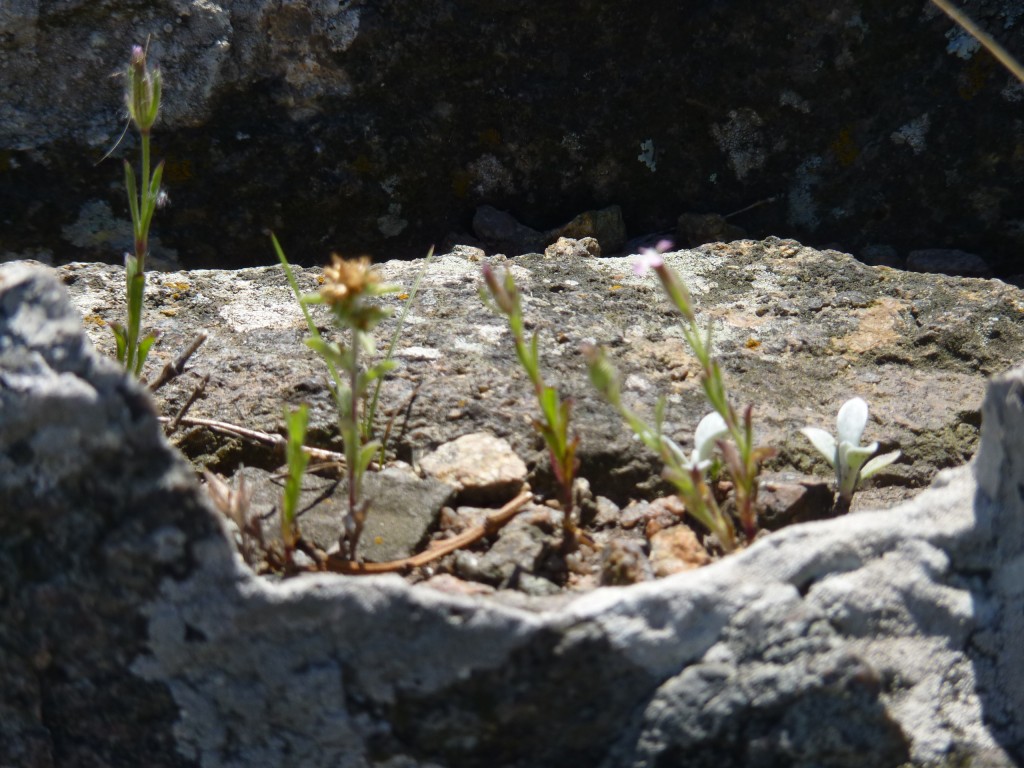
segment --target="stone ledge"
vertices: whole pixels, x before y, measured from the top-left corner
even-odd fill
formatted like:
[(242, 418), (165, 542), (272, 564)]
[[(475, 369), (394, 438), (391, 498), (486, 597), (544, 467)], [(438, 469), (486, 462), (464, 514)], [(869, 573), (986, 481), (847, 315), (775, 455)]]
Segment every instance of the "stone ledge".
[(1020, 556), (1024, 368), (993, 380), (986, 395), (981, 448), (975, 465), (943, 472), (930, 490), (895, 508), (783, 529), (738, 555), (706, 568), (647, 585), (597, 590), (556, 611), (532, 612), (409, 586), (397, 578), (302, 577), (279, 585), (261, 581), (243, 568), (181, 458), (165, 444), (146, 396), (86, 343), (77, 314), (50, 274), (14, 265), (0, 269), (0, 598), (5, 620), (0, 628), (0, 763), (37, 766), (118, 763), (177, 766), (328, 765), (333, 766), (522, 765), (736, 765), (932, 765), (974, 760), (1008, 766), (1024, 757), (1022, 725)]

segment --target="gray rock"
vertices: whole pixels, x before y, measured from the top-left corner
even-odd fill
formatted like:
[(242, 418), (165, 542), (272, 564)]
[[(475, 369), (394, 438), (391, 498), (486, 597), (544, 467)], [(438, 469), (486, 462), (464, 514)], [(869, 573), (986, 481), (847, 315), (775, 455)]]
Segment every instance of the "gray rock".
[(368, 561), (379, 562), (399, 559), (413, 554), (436, 523), (441, 508), (453, 496), (451, 487), (433, 478), (421, 478), (408, 469), (389, 467), (379, 472), (369, 473), (364, 479), (364, 495), (373, 501), (357, 553)]
[(1024, 548), (1024, 368), (992, 380), (985, 397), (981, 447), (973, 464), (942, 472), (930, 489), (898, 507), (786, 528), (711, 566), (656, 582), (596, 590), (551, 610), (505, 607), (487, 598), (451, 595), (389, 577), (308, 576), (273, 585), (244, 569), (186, 465), (162, 438), (150, 398), (89, 346), (74, 309), (49, 273), (14, 265), (0, 268), (0, 719), (0, 763), (24, 766), (120, 764), (168, 766), (595, 765), (823, 766), (977, 764), (1011, 766), (1024, 758), (1024, 609), (1019, 574)]
[[(925, 487), (940, 469), (964, 463), (976, 450), (985, 378), (1017, 363), (1024, 341), (1021, 290), (1000, 283), (871, 268), (842, 253), (816, 251), (793, 241), (768, 239), (666, 254), (666, 258), (689, 283), (703, 323), (713, 318), (715, 346), (738, 404), (753, 404), (759, 439), (780, 448), (779, 468), (831, 478), (831, 471), (798, 429), (810, 425), (832, 429), (839, 406), (855, 393), (869, 401), (872, 417), (865, 438), (881, 441), (883, 452), (901, 448), (905, 457), (855, 496), (855, 504), (889, 506)], [(579, 431), (581, 470), (594, 492), (620, 505), (663, 486), (660, 463), (623, 428), (621, 418), (590, 387), (580, 343), (603, 343), (629, 385), (628, 402), (643, 413), (652, 413), (660, 393), (669, 396), (668, 423), (680, 445), (692, 449), (693, 429), (708, 409), (698, 381), (698, 366), (685, 347), (678, 324), (653, 275), (637, 277), (628, 258), (549, 260), (539, 255), (491, 261), (496, 268), (510, 268), (524, 297), (526, 320), (538, 334), (545, 379), (574, 400), (573, 425)], [(323, 363), (301, 343), (307, 327), (279, 266), (235, 271), (195, 271), (150, 275), (144, 325), (163, 334), (151, 355), (151, 372), (169, 362), (203, 329), (210, 334), (185, 375), (160, 390), (161, 413), (173, 413), (185, 403), (201, 375), (210, 374), (210, 384), (189, 415), (237, 422), (266, 432), (284, 434), (283, 410), (309, 403), (311, 433), (322, 447), (340, 449), (335, 405), (327, 388)], [(439, 255), (429, 266), (395, 352), (399, 365), (383, 386), (378, 414), (394, 421), (389, 450), (412, 465), (441, 445), (478, 431), (504, 439), (526, 464), (533, 488), (546, 492), (551, 484), (547, 458), (531, 421), (537, 415), (536, 396), (517, 362), (505, 321), (484, 307), (479, 298), (481, 264), (474, 253)], [(110, 354), (114, 345), (108, 325), (123, 313), (123, 267), (76, 264), (59, 270), (96, 346)], [(174, 443), (199, 464), (228, 476), (240, 465), (276, 468), (282, 460), (274, 451), (187, 426), (173, 436)], [(379, 266), (382, 278), (409, 290), (423, 269), (420, 263), (394, 261)], [(316, 291), (319, 269), (297, 271), (302, 291)], [(377, 346), (384, 350), (395, 327), (395, 318), (381, 325)], [(314, 306), (316, 320), (327, 329), (330, 317)], [(392, 293), (383, 300), (398, 311), (402, 300)]]
[[(108, 234), (128, 221), (120, 160), (137, 155), (137, 140), (130, 132), (104, 163), (124, 127), (121, 77), (132, 44), (145, 44), (166, 78), (164, 109), (155, 129), (155, 155), (169, 160), (165, 180), (173, 204), (156, 215), (153, 234), (189, 268), (259, 265), (274, 260), (262, 231), (272, 227), (297, 261), (320, 262), (333, 249), (387, 257), (421, 255), (447, 232), (463, 229), (481, 205), (492, 205), (544, 230), (584, 211), (618, 203), (630, 234), (670, 229), (685, 210), (733, 212), (770, 195), (779, 199), (728, 219), (757, 239), (776, 232), (856, 250), (870, 242), (890, 242), (902, 251), (941, 241), (984, 255), (1004, 274), (1019, 273), (1021, 173), (1020, 85), (931, 4), (836, 0), (825, 14), (817, 0), (797, 0), (780, 13), (756, 0), (730, 2), (654, 0), (643, 15), (615, 0), (594, 0), (583, 13), (552, 4), (483, 2), (457, 10), (441, 2), (290, 0), (44, 2), (13, 0), (0, 5), (0, 195), (5, 213), (3, 251), (50, 250), (62, 264), (74, 259), (122, 261)], [(1012, 50), (1019, 50), (1024, 27), (1017, 0), (964, 0), (964, 11)], [(100, 203), (116, 218), (72, 238), (63, 231)], [(920, 88), (923, 71), (934, 77), (934, 88)]]
[(476, 237), (488, 244), (492, 250), (514, 255), (543, 251), (545, 237), (542, 233), (518, 222), (511, 214), (488, 205), (477, 208), (473, 218), (473, 229)]
[(991, 277), (992, 271), (986, 260), (975, 254), (953, 249), (923, 249), (911, 251), (908, 255), (906, 264), (908, 268), (917, 271), (938, 273), (971, 277)]
[(886, 266), (894, 268), (904, 268), (905, 262), (899, 255), (897, 249), (890, 245), (884, 244), (870, 244), (861, 249), (857, 257), (866, 264), (873, 266)]

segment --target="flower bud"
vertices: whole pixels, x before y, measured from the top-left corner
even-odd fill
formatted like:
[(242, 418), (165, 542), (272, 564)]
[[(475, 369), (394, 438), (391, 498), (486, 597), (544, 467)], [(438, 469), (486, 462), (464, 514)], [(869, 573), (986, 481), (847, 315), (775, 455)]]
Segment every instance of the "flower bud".
[(127, 85), (126, 100), (130, 118), (142, 133), (148, 133), (155, 121), (158, 113), (161, 93), (161, 79), (159, 69), (148, 67), (146, 53), (141, 46), (135, 45), (132, 49), (131, 59), (127, 72)]

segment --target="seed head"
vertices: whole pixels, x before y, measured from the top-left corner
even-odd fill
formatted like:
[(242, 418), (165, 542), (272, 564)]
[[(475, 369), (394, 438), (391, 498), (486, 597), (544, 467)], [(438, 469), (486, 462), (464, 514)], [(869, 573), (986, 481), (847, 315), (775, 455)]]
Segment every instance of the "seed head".
[(324, 302), (331, 306), (349, 302), (371, 289), (378, 281), (378, 277), (372, 270), (370, 256), (362, 256), (357, 259), (345, 259), (337, 254), (332, 254), (332, 265), (324, 268), (325, 283), (321, 291)]

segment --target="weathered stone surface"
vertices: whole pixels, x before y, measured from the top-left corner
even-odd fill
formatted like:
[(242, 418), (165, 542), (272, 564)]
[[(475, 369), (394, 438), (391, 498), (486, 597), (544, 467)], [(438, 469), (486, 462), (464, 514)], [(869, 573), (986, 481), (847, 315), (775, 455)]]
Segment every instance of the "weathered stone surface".
[[(436, 523), (440, 509), (452, 495), (452, 487), (431, 478), (421, 478), (406, 467), (389, 467), (365, 476), (364, 492), (373, 502), (357, 551), (359, 556), (370, 562), (396, 560), (413, 554), (426, 538), (428, 532)], [(303, 479), (297, 518), (303, 538), (326, 552), (337, 545), (343, 530), (342, 521), (347, 511), (347, 485), (345, 481), (308, 474)], [(283, 479), (259, 468), (248, 467), (235, 474), (235, 480), (242, 475), (250, 495), (249, 515), (260, 521), (265, 542), (281, 542), (280, 516)]]
[[(153, 224), (164, 256), (177, 256), (185, 266), (242, 266), (273, 261), (262, 230), (269, 227), (291, 237), (295, 257), (311, 264), (332, 248), (370, 251), (381, 257), (420, 255), (451, 231), (465, 231), (479, 205), (493, 205), (542, 233), (585, 211), (620, 205), (629, 235), (672, 230), (681, 212), (728, 214), (760, 201), (775, 199), (728, 220), (753, 236), (786, 235), (856, 251), (868, 243), (890, 244), (901, 252), (928, 247), (959, 248), (981, 255), (1001, 274), (1020, 274), (1022, 172), (1021, 85), (955, 25), (925, 1), (797, 0), (782, 8), (755, 0), (647, 3), (643, 14), (615, 0), (590, 0), (576, 7), (508, 0), (459, 5), (441, 2), (291, 0), (16, 2), (0, 9), (0, 209), (5, 211), (0, 253), (120, 262), (128, 218), (120, 162), (137, 150), (132, 132), (105, 162), (123, 129), (122, 71), (132, 44), (144, 44), (165, 73), (165, 107), (155, 133), (156, 155), (169, 160), (165, 180), (172, 203)], [(1020, 58), (1024, 47), (1024, 21), (1016, 0), (966, 0), (962, 8)]]
[[(1024, 758), (1021, 559), (1024, 554), (1024, 368), (993, 381), (986, 396), (981, 447), (973, 465), (942, 472), (932, 488), (897, 508), (786, 528), (705, 569), (631, 587), (600, 589), (545, 611), (508, 608), (483, 597), (457, 596), (387, 578), (302, 577), (276, 585), (244, 570), (182, 462), (163, 442), (147, 395), (91, 350), (56, 282), (42, 273), (13, 265), (0, 269), (0, 652), (0, 763), (31, 766), (116, 764), (173, 766), (622, 765), (806, 766), (979, 764), (1009, 766)], [(1009, 312), (1019, 293), (992, 283), (911, 275), (897, 287), (881, 280), (890, 298), (916, 303), (918, 316), (942, 339), (941, 314), (955, 310), (987, 341), (962, 336), (958, 349), (975, 357), (934, 355), (935, 362), (974, 381), (1016, 342), (1020, 319)], [(298, 316), (274, 290), (247, 317), (226, 299), (262, 274), (251, 272), (178, 290), (215, 301), (239, 354), (265, 354), (267, 383), (287, 369), (275, 367), (266, 319), (294, 318), (279, 333), (298, 336)], [(848, 355), (878, 299), (865, 301), (863, 281), (890, 274), (794, 247), (792, 255), (753, 277), (770, 298), (789, 267), (832, 266), (847, 283), (847, 295), (818, 284), (824, 317), (835, 308), (853, 314), (838, 355)], [(742, 252), (733, 255), (736, 271), (710, 251), (711, 273), (690, 273), (702, 296), (723, 296), (743, 318), (744, 302), (713, 278), (743, 284)], [(78, 300), (102, 312), (101, 268), (65, 270)], [(549, 278), (565, 288), (570, 278), (525, 259), (535, 298)], [(913, 347), (870, 323), (879, 355)], [(466, 321), (434, 295), (432, 325)], [(441, 292), (464, 282), (450, 262), (438, 277)], [(853, 356), (848, 363), (862, 374), (888, 363)], [(1006, 319), (997, 335), (985, 335), (984, 313)], [(642, 312), (624, 298), (633, 319), (661, 313), (658, 303)], [(669, 259), (691, 271), (701, 260), (684, 253)], [(159, 288), (157, 307), (171, 308), (176, 300)], [(622, 273), (627, 295), (644, 285)], [(258, 418), (278, 419), (279, 402)], [(795, 283), (794, 307), (808, 301)], [(971, 304), (944, 303), (970, 292)], [(740, 356), (725, 359), (731, 377)]]
[[(881, 451), (902, 450), (904, 457), (854, 499), (858, 503), (889, 505), (927, 485), (939, 469), (963, 464), (976, 450), (981, 399), (986, 377), (1014, 365), (1024, 347), (1024, 293), (998, 282), (932, 276), (864, 266), (848, 256), (774, 239), (708, 247), (666, 255), (691, 286), (702, 322), (715, 322), (714, 345), (739, 404), (752, 403), (759, 439), (781, 449), (776, 468), (832, 475), (798, 428), (809, 425), (833, 430), (838, 407), (854, 394), (866, 398), (872, 411), (865, 439), (881, 441)], [(595, 492), (621, 504), (658, 486), (661, 468), (590, 386), (579, 345), (588, 341), (604, 345), (624, 376), (627, 403), (650, 415), (660, 394), (667, 395), (670, 431), (682, 447), (692, 447), (692, 431), (708, 409), (698, 379), (699, 366), (686, 347), (676, 317), (653, 276), (637, 277), (626, 258), (552, 260), (533, 255), (495, 264), (511, 268), (523, 293), (527, 320), (538, 333), (545, 378), (574, 400), (574, 423), (580, 434), (581, 471)], [(144, 324), (164, 334), (152, 357), (153, 371), (175, 357), (201, 328), (211, 333), (185, 375), (160, 391), (161, 411), (175, 413), (191, 393), (198, 375), (212, 376), (204, 396), (190, 410), (192, 416), (243, 422), (251, 428), (284, 435), (283, 410), (309, 402), (312, 442), (339, 450), (336, 413), (320, 359), (302, 345), (306, 325), (279, 267), (244, 270), (152, 273)], [(436, 257), (425, 276), (396, 351), (397, 368), (381, 391), (381, 418), (395, 417), (390, 445), (399, 458), (413, 464), (442, 444), (480, 430), (506, 440), (530, 468), (535, 489), (550, 487), (547, 459), (531, 423), (537, 412), (533, 391), (518, 365), (505, 320), (486, 309), (478, 297), (480, 264), (471, 254)], [(114, 347), (107, 324), (122, 313), (122, 268), (76, 265), (60, 271), (95, 343), (108, 352)], [(190, 427), (173, 438), (189, 456), (218, 471), (229, 474), (241, 463), (277, 470), (280, 454)], [(384, 277), (410, 290), (421, 265), (392, 261), (380, 267)], [(316, 290), (319, 269), (299, 272), (303, 291)], [(394, 328), (394, 319), (381, 327), (377, 346), (384, 348)], [(401, 301), (394, 294), (386, 299), (397, 309)]]

